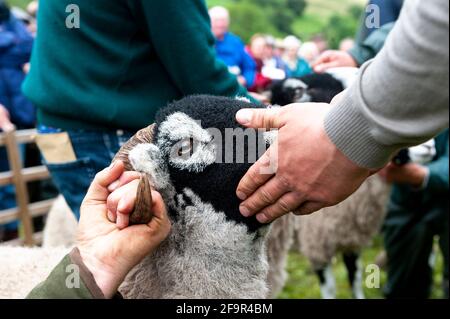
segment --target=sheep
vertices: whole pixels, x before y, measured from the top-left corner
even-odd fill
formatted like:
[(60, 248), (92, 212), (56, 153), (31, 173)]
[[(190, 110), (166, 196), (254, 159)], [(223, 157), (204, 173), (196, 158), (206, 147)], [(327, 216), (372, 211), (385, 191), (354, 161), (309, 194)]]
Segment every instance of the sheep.
[(0, 299), (24, 299), (32, 289), (46, 278), (54, 268), (70, 250), (68, 247), (50, 248), (30, 248), (16, 247), (0, 246)]
[(343, 253), (344, 260), (348, 273), (348, 277), (354, 298), (363, 299), (364, 295), (362, 288), (362, 270), (358, 259), (360, 251), (371, 243), (372, 239), (379, 231), (386, 214), (386, 206), (390, 191), (386, 184), (380, 180), (378, 176), (373, 176), (366, 181), (357, 192), (345, 201), (336, 206), (328, 208), (309, 216), (298, 217), (298, 229), (295, 233), (297, 246), (293, 247), (309, 260), (320, 279), (322, 297), (327, 299), (336, 297), (336, 289), (331, 267), (332, 258), (339, 252)]
[[(214, 127), (224, 134), (226, 128), (238, 127), (233, 117), (239, 108), (258, 107), (235, 99), (202, 96), (194, 96), (175, 103), (161, 112), (155, 126), (142, 131), (149, 138), (136, 144), (129, 142), (117, 156), (126, 161), (129, 168), (149, 175), (154, 186), (162, 195), (168, 206), (173, 227), (168, 239), (150, 256), (132, 270), (119, 290), (125, 298), (267, 298), (270, 291), (280, 290), (280, 282), (284, 281), (284, 262), (293, 237), (293, 230), (289, 232), (281, 240), (279, 235), (287, 225), (287, 217), (276, 222), (271, 232), (270, 226), (259, 224), (255, 218), (245, 219), (238, 211), (239, 202), (234, 192), (238, 182), (249, 167), (250, 163), (215, 164), (214, 152), (221, 150), (213, 141), (207, 128)], [(23, 297), (34, 285), (43, 280), (69, 248), (52, 248), (55, 243), (73, 244), (73, 235), (67, 236), (56, 231), (65, 222), (64, 232), (72, 235), (76, 225), (71, 222), (67, 223), (63, 215), (71, 212), (60, 199), (48, 220), (43, 248), (28, 250), (20, 248), (0, 248), (0, 259), (8, 261), (0, 267), (0, 278), (11, 278), (12, 282), (5, 290), (5, 297)], [(39, 268), (43, 271), (27, 273), (19, 276), (11, 276), (13, 269), (18, 269), (15, 258), (5, 259), (1, 257), (18, 253), (27, 261), (26, 266), (30, 269)], [(269, 268), (266, 243), (271, 243), (271, 235), (277, 242), (272, 242), (273, 250), (269, 255), (274, 265), (269, 275)], [(189, 158), (182, 160), (167, 156), (174, 149), (182, 155), (189, 154)], [(15, 292), (10, 288), (26, 281), (32, 283)]]
[(53, 204), (47, 216), (45, 227), (43, 233), (43, 240), (42, 247), (46, 248), (49, 247), (70, 247), (74, 245), (77, 225), (77, 220), (62, 195), (59, 195)]

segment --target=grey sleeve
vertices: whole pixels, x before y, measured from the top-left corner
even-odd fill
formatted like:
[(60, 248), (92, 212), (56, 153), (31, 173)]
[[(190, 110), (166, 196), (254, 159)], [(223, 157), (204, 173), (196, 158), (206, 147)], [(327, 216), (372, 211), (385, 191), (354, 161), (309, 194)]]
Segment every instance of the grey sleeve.
[(333, 142), (347, 157), (360, 166), (368, 168), (379, 168), (385, 165), (394, 153), (400, 149), (422, 143), (437, 135), (449, 125), (449, 0), (441, 0), (424, 1), (418, 0), (408, 0), (397, 23), (388, 38), (384, 47), (376, 58), (363, 65), (357, 80), (343, 95), (342, 99), (337, 102), (325, 120), (325, 128), (328, 135)]

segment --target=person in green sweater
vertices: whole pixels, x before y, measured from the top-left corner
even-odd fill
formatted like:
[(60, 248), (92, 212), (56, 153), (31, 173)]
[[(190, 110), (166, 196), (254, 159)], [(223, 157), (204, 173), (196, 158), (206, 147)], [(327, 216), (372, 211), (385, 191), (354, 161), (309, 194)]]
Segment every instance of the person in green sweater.
[(388, 36), (394, 27), (396, 22), (392, 22), (385, 25), (373, 32), (365, 40), (360, 43), (356, 43), (348, 52), (332, 50), (326, 51), (318, 57), (318, 58), (313, 64), (314, 71), (320, 73), (324, 72), (329, 69), (339, 67), (361, 67), (366, 62), (376, 57), (383, 47)]
[(230, 74), (226, 65), (217, 59), (214, 48), (215, 40), (211, 32), (208, 11), (204, 0), (118, 0), (114, 1), (68, 0), (50, 0), (40, 3), (38, 15), (38, 33), (31, 61), (31, 70), (23, 86), (24, 93), (37, 107), (39, 129), (42, 139), (38, 142), (49, 170), (56, 185), (78, 218), (82, 200), (96, 172), (109, 164), (121, 145), (138, 130), (152, 123), (158, 109), (173, 101), (188, 95), (203, 94), (226, 96), (247, 96), (247, 91), (239, 85), (235, 76)]

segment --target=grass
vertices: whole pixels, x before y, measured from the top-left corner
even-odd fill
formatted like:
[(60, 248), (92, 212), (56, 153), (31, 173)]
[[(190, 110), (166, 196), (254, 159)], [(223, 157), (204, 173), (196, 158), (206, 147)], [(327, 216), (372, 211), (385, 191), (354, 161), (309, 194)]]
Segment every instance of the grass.
[[(297, 253), (291, 253), (288, 262), (288, 269), (289, 277), (286, 285), (279, 297), (281, 299), (316, 299), (321, 297), (319, 283), (317, 278), (310, 266), (306, 258)], [(341, 257), (337, 257), (333, 262), (333, 271), (336, 278), (337, 290), (337, 299), (348, 299), (352, 298), (351, 291), (347, 278), (346, 270)], [(440, 251), (437, 255), (434, 274), (434, 281), (431, 298), (436, 299), (443, 298), (443, 293), (441, 287), (442, 280), (443, 260), (442, 255)], [(373, 264), (377, 256), (382, 250), (382, 241), (378, 237), (374, 242), (372, 246), (364, 250), (362, 258), (364, 270), (368, 264)], [(386, 274), (384, 270), (381, 273), (381, 285), (380, 289), (371, 289), (364, 287), (364, 291), (367, 299), (379, 299), (384, 298), (382, 288), (386, 282)], [(436, 243), (435, 252), (439, 251)]]
[(6, 2), (8, 2), (11, 6), (15, 6), (19, 7), (24, 8), (28, 5), (27, 4), (31, 2), (30, 0), (6, 0)]

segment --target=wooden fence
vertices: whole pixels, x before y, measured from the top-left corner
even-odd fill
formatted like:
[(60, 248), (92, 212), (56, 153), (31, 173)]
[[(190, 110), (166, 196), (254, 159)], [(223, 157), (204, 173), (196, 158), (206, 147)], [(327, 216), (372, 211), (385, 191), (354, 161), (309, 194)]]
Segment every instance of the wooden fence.
[(21, 245), (32, 246), (38, 243), (38, 234), (34, 234), (33, 221), (34, 217), (46, 215), (52, 206), (54, 199), (42, 201), (30, 204), (29, 199), (29, 194), (27, 188), (27, 183), (35, 181), (45, 180), (49, 178), (49, 173), (45, 166), (40, 166), (28, 168), (23, 168), (19, 147), (22, 144), (27, 144), (34, 143), (34, 138), (36, 135), (36, 130), (25, 130), (21, 131), (13, 131), (5, 133), (0, 133), (0, 146), (5, 146), (7, 151), (10, 171), (0, 173), (0, 186), (15, 185), (16, 199), (17, 207), (11, 209), (0, 211), (0, 225), (6, 224), (18, 220), (20, 220), (23, 231), (23, 236), (17, 241)]

